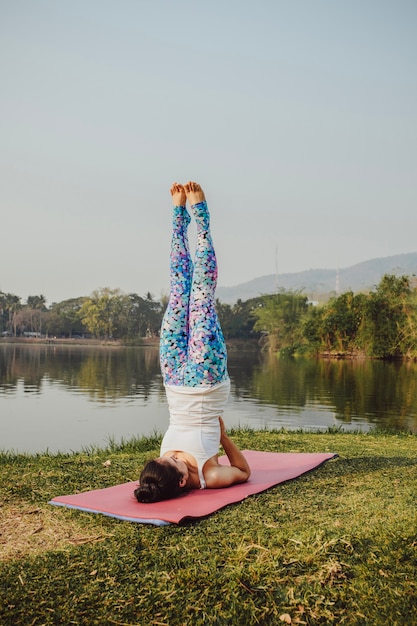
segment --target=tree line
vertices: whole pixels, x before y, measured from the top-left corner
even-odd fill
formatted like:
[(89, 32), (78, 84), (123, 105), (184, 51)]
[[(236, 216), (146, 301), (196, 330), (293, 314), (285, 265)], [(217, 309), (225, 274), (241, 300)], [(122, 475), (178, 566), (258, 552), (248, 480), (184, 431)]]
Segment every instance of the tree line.
[[(233, 305), (215, 302), (225, 339), (256, 339), (262, 347), (270, 351), (288, 354), (311, 354), (361, 355), (386, 359), (403, 357), (417, 359), (417, 291), (411, 277), (386, 274), (370, 293), (346, 292), (321, 305), (314, 305), (302, 292), (282, 290), (274, 294), (260, 296), (245, 301), (239, 300)], [(95, 291), (88, 297), (80, 297), (52, 304), (48, 309), (44, 295), (28, 297), (25, 304), (14, 294), (0, 292), (0, 332), (15, 336), (83, 337), (110, 338), (133, 341), (146, 336), (157, 336), (167, 302), (166, 296), (156, 301), (149, 292), (143, 298), (135, 293), (127, 294), (118, 289), (103, 288)]]
[(48, 309), (44, 295), (28, 297), (26, 303), (22, 303), (21, 298), (13, 294), (0, 292), (0, 328), (2, 335), (17, 336), (42, 336), (63, 338), (86, 337), (133, 340), (141, 337), (158, 335), (166, 300), (156, 301), (149, 292), (143, 298), (136, 293), (126, 294), (119, 289), (102, 288), (95, 291), (88, 297), (79, 297), (52, 304)]
[(385, 359), (402, 358), (417, 359), (417, 291), (410, 278), (406, 276), (384, 275), (375, 289), (368, 293), (355, 293), (349, 291), (332, 298), (323, 306), (313, 306), (303, 294), (291, 292), (284, 292), (264, 297), (262, 303), (254, 312), (255, 321), (254, 330), (264, 332), (264, 339), (269, 349), (294, 354), (317, 354), (364, 356)]

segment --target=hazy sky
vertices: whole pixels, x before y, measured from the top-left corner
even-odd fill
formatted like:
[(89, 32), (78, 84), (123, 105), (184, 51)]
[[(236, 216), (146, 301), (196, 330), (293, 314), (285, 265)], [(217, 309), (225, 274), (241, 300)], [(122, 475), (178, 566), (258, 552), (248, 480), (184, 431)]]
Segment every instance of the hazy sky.
[(348, 266), (371, 258), (416, 251), (417, 212), (417, 3), (413, 0), (9, 0), (0, 0), (0, 290), (22, 296), (45, 294), (48, 303), (82, 295), (104, 286), (158, 297), (168, 288), (168, 253), (170, 237), (170, 186), (173, 181), (198, 180), (206, 191), (212, 215), (212, 227), (220, 265), (219, 285), (230, 286), (267, 274)]

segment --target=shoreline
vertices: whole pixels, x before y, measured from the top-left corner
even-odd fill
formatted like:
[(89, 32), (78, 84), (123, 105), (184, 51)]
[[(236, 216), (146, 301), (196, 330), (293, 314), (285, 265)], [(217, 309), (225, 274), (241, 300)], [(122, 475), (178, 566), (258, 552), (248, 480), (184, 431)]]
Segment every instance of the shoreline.
[[(15, 345), (30, 346), (53, 346), (105, 348), (142, 348), (147, 347), (159, 349), (159, 337), (143, 337), (130, 342), (114, 339), (72, 338), (37, 338), (15, 337), (2, 337), (0, 340), (0, 346)], [(319, 353), (299, 354), (292, 355), (291, 358), (301, 358), (331, 360), (365, 361), (367, 360), (408, 362), (417, 360), (417, 359), (404, 356), (400, 357), (383, 358), (367, 355), (362, 352), (344, 352), (336, 351), (334, 352), (324, 351)], [(270, 352), (261, 346), (258, 339), (225, 339), (228, 352), (242, 351), (247, 352), (257, 352), (266, 356), (270, 356), (280, 358), (280, 352)]]
[[(53, 337), (49, 338), (43, 337), (2, 337), (0, 340), (0, 346), (14, 345), (31, 346), (69, 346), (102, 348), (159, 348), (159, 337), (141, 337), (135, 341), (129, 342), (123, 341), (119, 339), (99, 339), (85, 338)], [(257, 352), (266, 356), (280, 357), (280, 352), (270, 352), (261, 346), (258, 339), (225, 339), (228, 352), (235, 352), (239, 351), (248, 352)], [(293, 355), (293, 358), (348, 360), (354, 361), (375, 360), (385, 360), (380, 358), (369, 356), (361, 352), (356, 353), (350, 352), (329, 352), (325, 351), (314, 354), (300, 355)], [(397, 357), (399, 358), (385, 359), (392, 361), (408, 361), (407, 357)]]
[[(9, 459), (21, 458), (36, 460), (42, 457), (53, 458), (65, 458), (94, 455), (118, 454), (127, 451), (140, 451), (152, 449), (158, 450), (164, 433), (155, 431), (150, 435), (131, 436), (118, 441), (110, 439), (108, 444), (103, 446), (96, 444), (84, 446), (77, 450), (51, 452), (47, 448), (36, 452), (17, 451), (0, 448), (0, 462), (5, 462)], [(316, 428), (312, 430), (300, 428), (296, 429), (285, 428), (273, 429), (259, 429), (244, 427), (230, 427), (228, 432), (232, 438), (248, 437), (256, 439), (258, 435), (268, 438), (293, 437), (311, 438), (318, 437), (345, 437), (354, 439), (365, 438), (379, 438), (383, 439), (408, 438), (415, 439), (417, 447), (417, 434), (410, 431), (397, 431), (374, 428), (369, 430), (363, 430), (347, 431), (337, 427), (329, 427), (325, 429)]]
[[(159, 337), (143, 337), (129, 343), (121, 340), (114, 339), (70, 338), (37, 338), (15, 337), (0, 338), (0, 345), (51, 346), (55, 345), (64, 346), (73, 346), (98, 347), (102, 346), (109, 347), (146, 347), (159, 348)], [(231, 339), (226, 341), (227, 347), (230, 351), (241, 349), (256, 351), (261, 351), (257, 340), (245, 339)]]

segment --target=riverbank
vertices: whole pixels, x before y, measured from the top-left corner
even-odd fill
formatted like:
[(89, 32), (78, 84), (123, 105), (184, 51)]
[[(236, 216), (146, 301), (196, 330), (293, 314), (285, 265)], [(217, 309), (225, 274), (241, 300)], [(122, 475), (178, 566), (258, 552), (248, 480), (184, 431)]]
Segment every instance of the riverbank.
[[(4, 337), (0, 338), (0, 345), (16, 344), (26, 346), (47, 346), (90, 347), (99, 348), (103, 347), (110, 348), (142, 347), (159, 348), (159, 337), (140, 337), (134, 340), (104, 339), (84, 338), (80, 337), (68, 338), (43, 337), (39, 338), (35, 337)], [(325, 360), (340, 360), (353, 361), (376, 360), (385, 360), (378, 357), (374, 357), (366, 354), (362, 351), (325, 351), (317, 353), (305, 353), (301, 356), (309, 358), (317, 358)], [(233, 338), (226, 340), (227, 349), (229, 353), (236, 352), (261, 352), (268, 354), (266, 347), (257, 339), (239, 339)], [(417, 358), (411, 357), (398, 357), (390, 361), (416, 361)], [(272, 352), (276, 357), (280, 357), (280, 352)]]
[(170, 624), (298, 624), (401, 625), (417, 623), (417, 593), (416, 572), (417, 436), (403, 434), (329, 432), (325, 433), (234, 431), (233, 438), (243, 448), (277, 451), (336, 452), (339, 456), (313, 472), (232, 506), (196, 523), (161, 528), (118, 521), (102, 516), (52, 507), (46, 503), (56, 495), (108, 486), (137, 478), (141, 463), (158, 452), (159, 440), (157, 436), (75, 454), (0, 455), (2, 492), (0, 550), (1, 602), (1, 624)]
[[(124, 345), (120, 340), (100, 339), (76, 337), (72, 338), (40, 337), (26, 338), (28, 337), (8, 337), (0, 339), (0, 345), (13, 344), (28, 346), (50, 345), (69, 346), (91, 346), (95, 347), (99, 346), (114, 347), (119, 347)], [(144, 338), (139, 340), (137, 345), (158, 345), (160, 339), (154, 338)]]
[[(159, 337), (142, 337), (130, 342), (114, 339), (101, 339), (74, 337), (75, 338), (36, 337), (32, 338), (22, 337), (4, 337), (0, 339), (0, 345), (15, 344), (28, 346), (41, 345), (78, 346), (90, 346), (97, 347), (101, 346), (112, 347), (152, 347), (159, 348)], [(259, 342), (255, 339), (231, 339), (226, 341), (228, 350), (233, 351), (241, 350), (248, 351), (256, 351), (260, 350)]]

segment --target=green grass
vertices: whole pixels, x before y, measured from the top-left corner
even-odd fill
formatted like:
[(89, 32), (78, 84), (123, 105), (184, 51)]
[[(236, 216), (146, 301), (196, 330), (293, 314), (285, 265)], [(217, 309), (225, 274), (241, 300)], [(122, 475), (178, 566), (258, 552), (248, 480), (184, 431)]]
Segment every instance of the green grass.
[(141, 463), (158, 452), (159, 436), (123, 442), (120, 446), (111, 441), (106, 450), (91, 448), (75, 454), (0, 455), (1, 487), (2, 492), (0, 550), (4, 556), (0, 564), (1, 592), (0, 623), (4, 626), (53, 624), (118, 625), (282, 624), (417, 625), (417, 437), (407, 434), (328, 432), (324, 433), (249, 431), (232, 431), (234, 440), (243, 448), (276, 451), (336, 451), (340, 456), (310, 473), (222, 510), (204, 520), (180, 526), (157, 527), (123, 522), (106, 517), (53, 507), (46, 502), (56, 495), (107, 486), (137, 478)]

